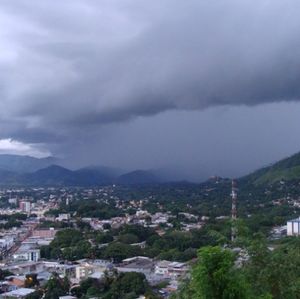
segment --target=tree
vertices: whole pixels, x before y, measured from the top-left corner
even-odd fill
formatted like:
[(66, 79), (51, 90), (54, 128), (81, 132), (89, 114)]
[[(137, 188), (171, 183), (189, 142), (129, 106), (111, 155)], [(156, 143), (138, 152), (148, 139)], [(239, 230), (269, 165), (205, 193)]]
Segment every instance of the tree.
[(50, 245), (53, 247), (57, 247), (60, 248), (74, 246), (80, 241), (82, 241), (83, 237), (83, 235), (80, 231), (73, 229), (67, 229), (59, 231), (58, 231), (56, 235), (54, 240), (52, 241)]
[(136, 246), (133, 246), (117, 242), (113, 242), (106, 247), (104, 253), (104, 258), (110, 259), (112, 258), (116, 262), (120, 262), (124, 259), (130, 257), (136, 256), (137, 255), (141, 255), (142, 252), (140, 248)]
[(33, 273), (34, 274), (26, 274), (25, 280), (25, 284), (24, 282), (26, 288), (32, 288), (38, 286), (39, 286), (39, 281), (37, 279), (37, 274)]
[(25, 299), (38, 299), (42, 298), (43, 294), (43, 291), (42, 290), (38, 290), (26, 296)]
[(9, 276), (14, 274), (10, 272), (11, 271), (5, 270), (0, 269), (0, 280), (4, 280), (6, 276)]
[(275, 299), (287, 298), (292, 299), (296, 299), (300, 298), (300, 253), (299, 248), (300, 242), (296, 237), (292, 242), (288, 241), (288, 243), (280, 246), (272, 251), (269, 250), (264, 239), (259, 240), (255, 240), (249, 250), (250, 256), (250, 261), (245, 268), (245, 272), (249, 281), (253, 287), (254, 293), (256, 296), (263, 295)]
[(111, 225), (108, 223), (104, 223), (103, 225), (103, 229), (106, 230), (107, 230), (111, 229)]
[(245, 280), (238, 270), (234, 268), (234, 254), (229, 250), (223, 249), (220, 247), (212, 247), (208, 246), (199, 250), (198, 256), (199, 260), (192, 272), (191, 288), (193, 289), (194, 293), (192, 298), (199, 299), (240, 299), (249, 298), (248, 296), (247, 285)]
[(112, 234), (106, 233), (98, 233), (96, 237), (96, 242), (100, 244), (112, 242), (114, 239)]
[(127, 233), (125, 234), (124, 234), (120, 236), (119, 235), (118, 241), (123, 243), (128, 244), (138, 243), (139, 240), (137, 236), (131, 233)]
[(44, 299), (57, 299), (61, 296), (65, 295), (69, 292), (69, 288), (70, 284), (69, 281), (66, 276), (62, 279), (60, 278), (58, 274), (54, 272), (50, 278), (46, 285), (46, 290), (45, 294)]
[(248, 249), (248, 254), (249, 252), (250, 259), (249, 263), (245, 266), (245, 272), (249, 282), (253, 287), (254, 293), (258, 295), (266, 293), (268, 289), (268, 285), (267, 278), (269, 274), (269, 270), (268, 268), (270, 264), (271, 260), (271, 253), (267, 246), (267, 242), (263, 235), (259, 233), (255, 235), (255, 239), (251, 243)]
[(96, 279), (89, 278), (81, 282), (79, 287), (73, 289), (71, 294), (75, 295), (79, 298), (94, 297), (106, 299), (136, 299), (138, 295), (145, 294), (147, 298), (152, 299), (156, 298), (150, 288), (144, 274), (132, 272), (124, 273), (118, 273), (116, 270), (111, 272), (105, 272), (104, 278), (100, 280)]

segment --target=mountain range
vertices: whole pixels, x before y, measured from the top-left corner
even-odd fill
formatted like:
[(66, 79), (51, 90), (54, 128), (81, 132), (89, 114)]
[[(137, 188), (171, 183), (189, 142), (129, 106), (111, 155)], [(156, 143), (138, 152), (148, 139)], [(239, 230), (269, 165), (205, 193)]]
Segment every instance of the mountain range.
[[(122, 172), (121, 170), (108, 167), (98, 166), (91, 166), (75, 170), (71, 170), (59, 165), (61, 161), (55, 157), (39, 158), (41, 159), (28, 156), (10, 155), (0, 155), (0, 185), (5, 186), (96, 186), (112, 184), (134, 185), (141, 184), (157, 184), (171, 181), (173, 180), (167, 177), (164, 172), (163, 176), (159, 171), (135, 170), (130, 172)], [(267, 167), (262, 168), (240, 179), (245, 182), (256, 185), (265, 184), (271, 184), (281, 180), (300, 180), (300, 153), (299, 153), (284, 159)]]
[(150, 171), (142, 170), (137, 170), (125, 173), (118, 169), (100, 166), (91, 166), (75, 170), (71, 170), (55, 163), (60, 163), (60, 160), (52, 157), (42, 158), (41, 159), (27, 156), (9, 155), (0, 155), (0, 185), (5, 186), (93, 186), (113, 184), (122, 184), (126, 185), (137, 184), (153, 184), (160, 183), (164, 180)]

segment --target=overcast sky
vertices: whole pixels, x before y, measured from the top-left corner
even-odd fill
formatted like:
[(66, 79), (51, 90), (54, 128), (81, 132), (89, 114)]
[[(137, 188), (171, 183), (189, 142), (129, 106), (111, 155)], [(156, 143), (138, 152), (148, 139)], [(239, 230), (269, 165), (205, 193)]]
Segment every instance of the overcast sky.
[(132, 0), (67, 0), (63, 1), (37, 0), (0, 0), (0, 153), (14, 153), (41, 156), (53, 155), (63, 157), (72, 168), (88, 164), (98, 164), (129, 169), (142, 168), (167, 168), (179, 170), (184, 177), (196, 179), (209, 175), (238, 176), (275, 161), (300, 150), (300, 140), (298, 130), (300, 123), (300, 20), (299, 16), (300, 2), (289, 0), (206, 0), (164, 0), (154, 1)]

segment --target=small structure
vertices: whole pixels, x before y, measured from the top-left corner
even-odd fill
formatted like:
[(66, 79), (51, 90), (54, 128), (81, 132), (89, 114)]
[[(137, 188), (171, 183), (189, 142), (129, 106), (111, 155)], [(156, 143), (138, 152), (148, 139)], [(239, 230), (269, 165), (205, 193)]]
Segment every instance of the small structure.
[(164, 260), (156, 263), (155, 267), (155, 271), (154, 269), (156, 275), (161, 275), (165, 277), (171, 278), (171, 277), (175, 278), (176, 277), (180, 277), (186, 274), (189, 268), (188, 267), (186, 263), (172, 262)]
[(287, 235), (290, 236), (299, 236), (300, 234), (300, 217), (296, 218), (298, 219), (294, 219), (287, 222)]
[(77, 299), (77, 297), (69, 295), (65, 295), (67, 296), (60, 296), (59, 299)]
[(26, 288), (21, 288), (8, 292), (0, 294), (0, 298), (22, 298), (20, 299), (24, 298), (30, 294), (36, 291), (34, 290), (36, 289)]
[(40, 258), (40, 249), (31, 249), (27, 247), (23, 246), (25, 247), (21, 247), (17, 252), (13, 254), (13, 257), (14, 261), (22, 261), (37, 262)]
[(153, 260), (147, 257), (139, 256), (138, 256), (130, 258), (122, 260), (124, 261), (116, 269), (120, 272), (134, 272), (143, 273), (146, 277), (151, 275), (154, 269), (154, 264)]

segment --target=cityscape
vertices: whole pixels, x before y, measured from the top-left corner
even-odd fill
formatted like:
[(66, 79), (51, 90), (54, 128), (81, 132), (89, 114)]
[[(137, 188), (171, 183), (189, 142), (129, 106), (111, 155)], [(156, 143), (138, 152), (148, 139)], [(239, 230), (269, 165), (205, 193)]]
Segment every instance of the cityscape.
[[(136, 273), (146, 280), (143, 293), (145, 298), (169, 298), (179, 291), (182, 283), (189, 276), (197, 257), (197, 251), (200, 246), (221, 244), (234, 253), (236, 266), (240, 268), (245, 267), (250, 260), (250, 254), (245, 246), (245, 233), (241, 226), (247, 226), (254, 234), (248, 234), (247, 238), (251, 238), (259, 232), (267, 235), (269, 250), (274, 250), (283, 240), (300, 235), (299, 218), (292, 219), (300, 212), (300, 197), (291, 195), (279, 197), (282, 191), (291, 190), (291, 182), (279, 181), (267, 190), (253, 190), (257, 197), (267, 193), (269, 197), (266, 201), (249, 199), (248, 187), (241, 180), (233, 181), (217, 177), (213, 177), (201, 184), (177, 183), (134, 185), (114, 185), (85, 188), (81, 187), (20, 187), (2, 188), (0, 193), (1, 201), (0, 215), (1, 235), (0, 243), (2, 280), (1, 285), (1, 298), (26, 298), (34, 296), (49, 284), (54, 274), (67, 281), (68, 289), (61, 292), (60, 298), (77, 298), (84, 283), (91, 284), (90, 288), (99, 281), (118, 275)], [(271, 214), (277, 210), (275, 219)], [(256, 220), (263, 215), (266, 219)]]
[(0, 299), (300, 299), (300, 293), (300, 101), (300, 2), (291, 0), (188, 0), (143, 1), (139, 0), (0, 0)]

